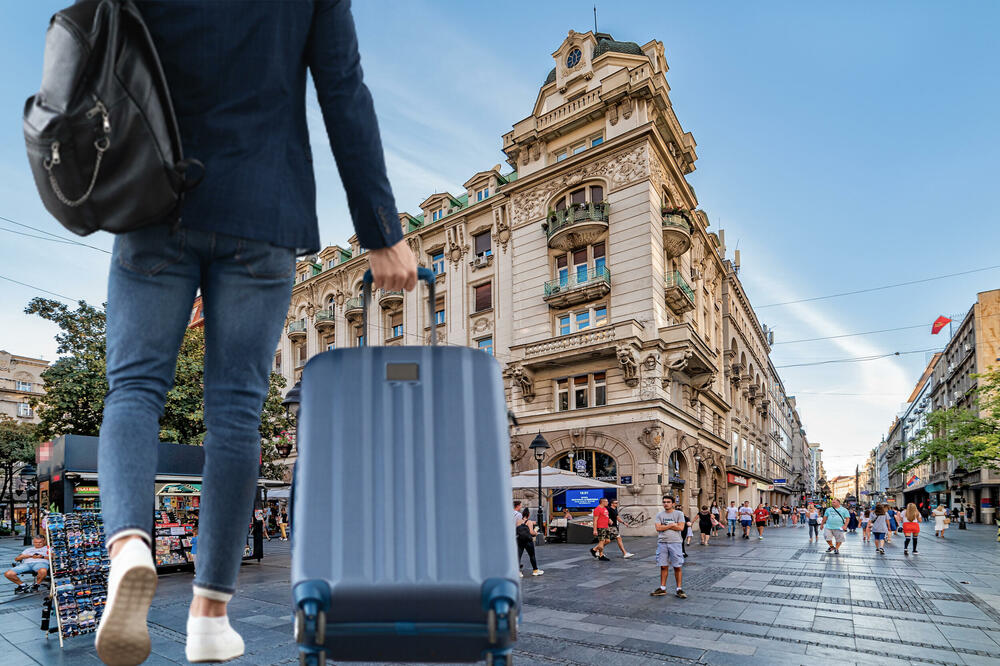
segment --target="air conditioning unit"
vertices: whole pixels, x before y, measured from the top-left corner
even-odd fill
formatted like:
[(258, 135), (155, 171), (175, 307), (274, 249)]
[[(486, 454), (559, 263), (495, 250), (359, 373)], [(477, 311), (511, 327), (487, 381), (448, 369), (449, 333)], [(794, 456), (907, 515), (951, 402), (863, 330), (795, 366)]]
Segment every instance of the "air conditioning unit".
[(474, 267), (484, 267), (489, 265), (489, 256), (484, 254), (477, 256), (474, 261)]

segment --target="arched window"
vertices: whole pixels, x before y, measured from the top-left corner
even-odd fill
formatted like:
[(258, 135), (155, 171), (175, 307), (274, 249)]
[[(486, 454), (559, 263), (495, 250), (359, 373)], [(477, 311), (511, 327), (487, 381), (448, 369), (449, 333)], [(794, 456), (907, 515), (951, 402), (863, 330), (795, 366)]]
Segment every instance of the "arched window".
[(554, 206), (555, 210), (562, 210), (573, 204), (599, 203), (603, 202), (603, 186), (599, 184), (592, 184), (579, 187), (563, 195), (556, 201)]
[(600, 451), (591, 449), (578, 449), (567, 453), (556, 460), (554, 467), (564, 470), (571, 471), (579, 475), (611, 483), (618, 483), (616, 460), (610, 455)]

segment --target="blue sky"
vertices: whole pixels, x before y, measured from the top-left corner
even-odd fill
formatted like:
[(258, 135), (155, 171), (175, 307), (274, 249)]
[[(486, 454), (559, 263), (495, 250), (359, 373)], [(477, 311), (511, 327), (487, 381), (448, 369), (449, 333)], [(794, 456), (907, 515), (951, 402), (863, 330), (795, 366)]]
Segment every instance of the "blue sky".
[[(1000, 287), (1000, 269), (866, 294), (777, 307), (765, 305), (1000, 264), (995, 175), (1000, 171), (1000, 128), (994, 119), (1000, 98), (1000, 47), (995, 37), (1000, 5), (990, 2), (692, 3), (598, 2), (599, 29), (627, 41), (661, 40), (665, 45), (672, 102), (681, 122), (699, 143), (697, 169), (689, 178), (715, 229), (725, 228), (728, 248), (742, 250), (742, 277), (762, 321), (776, 330), (775, 364), (780, 365), (935, 348), (945, 343), (945, 336), (929, 336), (929, 325), (939, 314), (964, 315), (978, 291)], [(563, 1), (494, 3), (361, 0), (355, 6), (364, 67), (380, 119), (391, 180), (399, 207), (414, 212), (426, 195), (446, 188), (455, 193), (472, 173), (503, 162), (500, 135), (529, 113), (566, 31), (593, 29), (592, 3)], [(830, 475), (849, 471), (878, 442), (924, 367), (927, 354), (917, 353), (880, 361), (787, 368), (781, 372), (788, 392), (797, 396), (810, 440), (821, 442)], [(6, 109), (0, 129), (0, 216), (63, 234), (39, 203), (25, 158), (19, 119), (24, 99), (38, 87), (47, 18), (68, 1), (37, 0), (7, 5), (0, 32), (5, 64), (0, 74), (0, 108)], [(92, 249), (38, 240), (0, 231), (0, 275), (93, 303), (103, 302), (109, 255)], [(0, 280), (0, 350), (55, 358), (54, 327), (21, 312), (36, 290)], [(342, 191), (313, 101), (311, 115), (323, 243), (343, 243), (352, 233)], [(926, 328), (796, 344), (787, 341), (916, 325)], [(110, 250), (111, 238), (96, 234), (83, 241)], [(26, 230), (0, 220), (0, 229)]]

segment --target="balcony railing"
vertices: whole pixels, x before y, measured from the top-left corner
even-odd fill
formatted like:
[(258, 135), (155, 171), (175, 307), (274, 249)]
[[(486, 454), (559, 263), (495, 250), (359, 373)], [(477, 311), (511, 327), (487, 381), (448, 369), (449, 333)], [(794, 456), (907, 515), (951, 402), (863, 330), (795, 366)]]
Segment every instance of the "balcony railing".
[(335, 312), (332, 310), (320, 310), (315, 313), (314, 320), (316, 327), (328, 327), (334, 325), (335, 321)]
[(290, 323), (287, 328), (287, 335), (291, 338), (296, 338), (305, 337), (306, 333), (306, 320), (298, 320)]
[(548, 216), (545, 230), (549, 240), (561, 230), (568, 226), (581, 222), (600, 222), (607, 223), (609, 219), (609, 211), (610, 207), (607, 202), (595, 203), (571, 204), (568, 208), (554, 211)]
[(678, 271), (668, 271), (665, 276), (665, 288), (668, 304), (677, 314), (693, 309), (695, 301), (694, 292)]
[(363, 308), (363, 298), (359, 296), (360, 297), (353, 297), (346, 300), (344, 308), (345, 312), (348, 312), (354, 310), (359, 310)]
[(579, 287), (591, 285), (602, 282), (610, 286), (610, 270), (606, 267), (592, 269), (585, 273), (570, 272), (566, 277), (548, 281), (544, 285), (544, 295), (548, 297), (560, 292), (574, 289)]

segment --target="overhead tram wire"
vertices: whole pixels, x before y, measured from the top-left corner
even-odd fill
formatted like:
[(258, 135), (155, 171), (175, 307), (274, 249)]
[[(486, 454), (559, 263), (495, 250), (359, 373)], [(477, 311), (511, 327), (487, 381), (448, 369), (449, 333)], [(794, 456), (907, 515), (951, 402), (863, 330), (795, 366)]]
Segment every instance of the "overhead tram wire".
[[(109, 255), (112, 253), (105, 249), (53, 233), (37, 227), (18, 222), (4, 216), (0, 215), (0, 220), (18, 226), (36, 231), (51, 237), (67, 244), (77, 245), (99, 251)], [(7, 229), (0, 229), (0, 230), (9, 231), (13, 233), (19, 233), (15, 231)]]
[(991, 270), (1000, 269), (1000, 265), (986, 267), (937, 276), (898, 283), (879, 286), (856, 290), (800, 299), (757, 306), (755, 309), (759, 310), (765, 308), (822, 300), (850, 295), (854, 295), (922, 283), (964, 275)]
[(877, 355), (839, 359), (833, 359), (821, 361), (807, 362), (775, 366), (776, 369), (790, 368), (831, 364), (861, 362), (873, 361), (891, 357), (912, 354), (932, 352), (936, 352), (941, 350), (939, 347), (933, 348), (900, 352), (900, 351)]
[(51, 295), (73, 303), (77, 303), (84, 299), (76, 299), (26, 283), (1, 275), (0, 276), (0, 280), (4, 280), (15, 284), (27, 287), (36, 291)]

